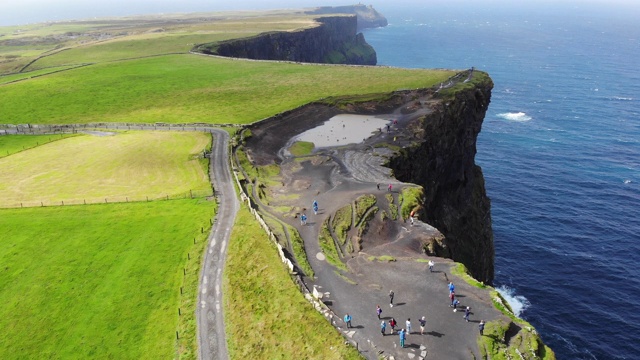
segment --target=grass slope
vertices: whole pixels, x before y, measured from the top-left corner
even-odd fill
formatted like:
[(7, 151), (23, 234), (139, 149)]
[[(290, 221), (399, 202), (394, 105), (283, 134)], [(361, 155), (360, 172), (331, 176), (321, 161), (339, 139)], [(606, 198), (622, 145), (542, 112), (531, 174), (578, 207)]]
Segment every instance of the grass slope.
[(196, 155), (210, 145), (210, 135), (203, 133), (136, 132), (132, 131), (109, 136), (82, 135), (53, 142), (0, 159), (0, 206), (39, 206), (42, 200), (45, 206), (74, 203), (81, 203), (85, 200), (89, 203), (104, 202), (107, 197), (110, 202), (131, 200), (144, 200), (147, 195), (151, 199), (180, 194), (189, 194), (190, 189), (209, 194), (211, 190), (206, 169)]
[(157, 122), (176, 123), (249, 123), (324, 97), (366, 93), (388, 92), (403, 88), (429, 87), (448, 78), (454, 72), (443, 70), (425, 70), (369, 67), (334, 66), (269, 62), (241, 61), (186, 54), (163, 56), (88, 66), (1, 86), (0, 123), (18, 124), (27, 123), (52, 124), (61, 123), (120, 122), (151, 123)]
[(275, 248), (244, 205), (239, 212), (229, 245), (224, 275), (224, 300), (227, 337), (230, 359), (247, 359), (251, 358), (272, 359), (362, 359), (354, 348), (344, 345), (344, 340), (322, 315), (313, 309), (290, 279), (287, 270), (280, 260)]
[(175, 357), (176, 350), (175, 335), (178, 323), (179, 288), (183, 285), (183, 272), (188, 252), (194, 253), (193, 238), (202, 243), (206, 234), (201, 234), (200, 227), (213, 216), (214, 204), (201, 199), (139, 203), (0, 210), (0, 304), (0, 359), (93, 359), (100, 358), (123, 359), (165, 359)]

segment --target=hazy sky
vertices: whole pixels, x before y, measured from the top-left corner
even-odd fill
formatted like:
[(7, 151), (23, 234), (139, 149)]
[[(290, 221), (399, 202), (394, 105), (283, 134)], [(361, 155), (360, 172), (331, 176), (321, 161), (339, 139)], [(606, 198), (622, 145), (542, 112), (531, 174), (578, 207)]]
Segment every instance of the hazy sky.
[[(354, 0), (177, 0), (0, 0), (0, 25), (14, 25), (48, 21), (79, 19), (86, 19), (96, 17), (118, 16), (163, 13), (239, 10), (264, 9), (293, 8), (310, 7), (328, 5), (346, 5), (358, 3)], [(587, 3), (599, 4), (608, 8), (612, 6), (633, 6), (634, 10), (640, 8), (640, 0), (393, 0), (363, 1), (380, 9), (391, 6), (397, 6), (403, 4), (415, 4), (419, 6), (458, 5), (462, 7), (469, 6), (499, 6), (506, 4), (511, 7), (520, 5), (524, 7), (537, 6), (545, 7), (560, 2), (566, 2), (578, 4), (582, 6)]]

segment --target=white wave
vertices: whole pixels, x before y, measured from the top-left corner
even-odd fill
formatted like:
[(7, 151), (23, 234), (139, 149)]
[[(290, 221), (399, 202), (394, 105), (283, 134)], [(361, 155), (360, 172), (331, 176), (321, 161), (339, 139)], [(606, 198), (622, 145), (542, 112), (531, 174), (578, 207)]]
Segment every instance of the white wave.
[(622, 97), (617, 96), (610, 98), (610, 100), (619, 101), (633, 101), (633, 98), (629, 97)]
[(505, 285), (503, 285), (496, 289), (508, 303), (515, 315), (519, 317), (525, 309), (531, 305), (530, 303), (524, 296), (515, 294), (515, 289)]
[(625, 179), (624, 182), (624, 184), (629, 184), (633, 181), (629, 179)]
[(506, 120), (520, 122), (524, 122), (532, 120), (532, 117), (528, 116), (526, 113), (522, 112), (518, 112), (512, 113), (514, 112), (510, 112), (508, 113), (503, 113), (497, 114), (497, 116)]

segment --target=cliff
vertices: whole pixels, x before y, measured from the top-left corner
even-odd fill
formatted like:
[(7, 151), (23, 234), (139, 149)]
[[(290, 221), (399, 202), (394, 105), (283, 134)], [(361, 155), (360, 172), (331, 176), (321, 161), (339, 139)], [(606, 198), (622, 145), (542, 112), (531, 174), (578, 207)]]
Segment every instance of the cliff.
[(357, 5), (330, 7), (331, 6), (320, 7), (305, 13), (310, 14), (335, 14), (339, 13), (350, 14), (355, 14), (357, 17), (357, 27), (358, 31), (367, 28), (384, 27), (388, 25), (387, 19), (370, 5), (366, 6), (362, 4), (357, 4)]
[(343, 64), (368, 65), (375, 65), (377, 61), (375, 50), (366, 42), (363, 35), (357, 32), (357, 17), (352, 15), (317, 18), (319, 26), (294, 32), (272, 32), (262, 34), (252, 37), (199, 45), (194, 50), (202, 53), (241, 58), (269, 60), (281, 60), (299, 62)]
[(434, 104), (434, 111), (421, 120), (419, 128), (413, 130), (417, 134), (422, 134), (422, 139), (411, 146), (403, 148), (389, 163), (397, 179), (423, 186), (425, 190), (424, 209), (420, 214), (421, 219), (437, 228), (445, 235), (445, 239), (427, 248), (434, 255), (451, 258), (466, 265), (472, 276), (481, 281), (491, 284), (494, 277), (494, 249), (490, 210), (490, 200), (486, 195), (483, 176), (481, 168), (475, 164), (476, 140), (481, 128), (490, 100), (493, 83), (485, 73), (473, 72), (474, 83), (465, 83), (460, 90), (458, 85), (452, 89), (442, 91), (437, 95), (444, 100)]

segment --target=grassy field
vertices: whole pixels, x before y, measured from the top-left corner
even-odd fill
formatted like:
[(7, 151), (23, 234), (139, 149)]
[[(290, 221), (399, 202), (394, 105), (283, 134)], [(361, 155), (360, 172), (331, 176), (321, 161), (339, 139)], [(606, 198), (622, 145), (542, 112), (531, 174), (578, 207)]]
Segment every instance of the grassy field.
[(231, 360), (252, 358), (271, 359), (362, 359), (355, 348), (344, 345), (344, 340), (323, 316), (313, 309), (290, 279), (286, 268), (281, 262), (274, 246), (244, 205), (238, 215), (228, 250), (227, 261), (224, 273), (224, 290), (225, 318), (229, 352)]
[(185, 54), (163, 56), (89, 66), (19, 82), (0, 86), (0, 114), (0, 122), (13, 124), (36, 123), (40, 124), (106, 122), (164, 123), (249, 123), (325, 97), (363, 93), (388, 92), (403, 88), (429, 87), (451, 76), (454, 72), (443, 70), (417, 70), (377, 67), (334, 66), (268, 62), (242, 61)]
[(163, 16), (148, 16), (48, 23), (4, 27), (0, 27), (0, 74), (9, 74), (18, 72), (31, 61), (35, 61), (27, 67), (26, 71), (61, 65), (101, 62), (179, 52), (187, 53), (195, 44), (248, 36), (267, 31), (285, 31), (312, 26), (312, 17), (277, 11), (259, 13), (239, 12), (184, 14), (175, 14)]
[(43, 202), (45, 206), (78, 203), (88, 203), (105, 202), (106, 197), (109, 202), (145, 200), (147, 196), (151, 199), (168, 196), (188, 195), (191, 189), (200, 195), (211, 192), (205, 161), (196, 156), (210, 145), (210, 135), (204, 133), (134, 132), (122, 132), (114, 136), (101, 136), (85, 135), (72, 137), (42, 145), (35, 148), (0, 158), (0, 207), (38, 206)]
[(67, 134), (60, 134), (58, 135), (20, 135), (0, 136), (0, 158), (42, 145), (54, 141), (60, 140), (75, 135)]
[[(202, 248), (206, 234), (201, 234), (201, 226), (208, 223), (214, 212), (214, 203), (201, 199), (139, 203), (0, 210), (0, 262), (2, 266), (0, 280), (0, 359), (175, 359), (178, 346), (174, 337), (179, 324), (178, 307), (181, 302), (179, 289), (186, 281), (197, 282), (197, 270), (191, 279), (184, 279), (183, 268), (188, 262), (187, 253), (195, 254)], [(183, 309), (183, 315), (193, 316), (192, 310)], [(197, 293), (184, 294), (194, 298)], [(195, 246), (193, 238), (199, 239)]]

